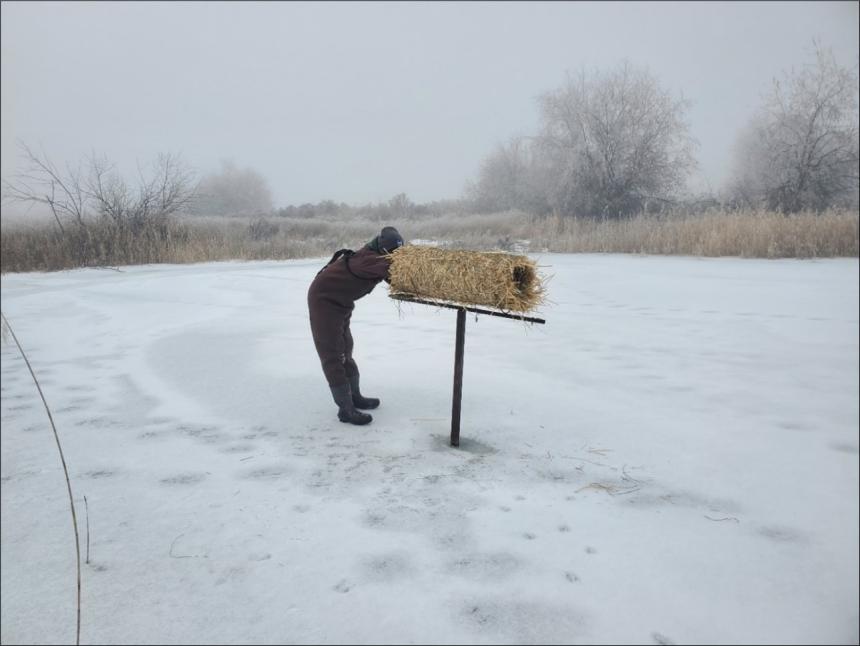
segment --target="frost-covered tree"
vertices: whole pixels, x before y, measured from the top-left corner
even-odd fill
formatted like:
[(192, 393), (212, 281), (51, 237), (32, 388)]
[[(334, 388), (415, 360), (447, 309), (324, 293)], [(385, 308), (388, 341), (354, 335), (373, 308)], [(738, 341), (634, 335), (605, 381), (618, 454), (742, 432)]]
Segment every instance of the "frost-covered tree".
[(684, 187), (687, 176), (696, 165), (693, 153), (697, 143), (690, 135), (685, 116), (690, 102), (670, 95), (648, 71), (625, 62), (614, 69), (570, 76), (562, 87), (543, 95), (540, 99), (542, 130), (540, 140), (542, 164), (547, 170), (548, 199), (554, 211), (564, 214), (619, 216), (639, 211), (648, 199), (670, 197)]
[(272, 211), (272, 196), (266, 179), (258, 172), (250, 168), (240, 169), (231, 161), (223, 161), (220, 172), (211, 173), (203, 177), (198, 188), (198, 195), (195, 204), (195, 213), (202, 215), (219, 215), (223, 216), (240, 215), (262, 215)]
[(839, 65), (830, 51), (816, 45), (812, 62), (786, 74), (782, 80), (776, 79), (762, 106), (739, 136), (735, 152), (734, 176), (730, 190), (736, 201), (748, 206), (761, 206), (787, 213), (805, 210), (819, 210), (832, 206), (857, 205), (858, 183), (858, 78), (856, 66), (852, 69)]
[(483, 212), (503, 211), (517, 209), (539, 214), (550, 211), (547, 180), (549, 175), (534, 139), (529, 137), (514, 137), (506, 145), (500, 145), (482, 161), (477, 180), (467, 187), (467, 196), (476, 210)]

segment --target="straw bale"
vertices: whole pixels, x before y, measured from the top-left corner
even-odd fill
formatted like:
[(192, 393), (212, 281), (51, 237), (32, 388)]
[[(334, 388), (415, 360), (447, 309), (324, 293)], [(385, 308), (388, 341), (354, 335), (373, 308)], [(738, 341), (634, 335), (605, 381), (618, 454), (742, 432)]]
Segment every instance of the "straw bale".
[(489, 306), (505, 311), (528, 312), (542, 303), (544, 296), (544, 286), (534, 261), (525, 256), (498, 252), (484, 252), (442, 249), (417, 245), (406, 245), (391, 253), (390, 282), (392, 295), (400, 294), (452, 302), (459, 304)]

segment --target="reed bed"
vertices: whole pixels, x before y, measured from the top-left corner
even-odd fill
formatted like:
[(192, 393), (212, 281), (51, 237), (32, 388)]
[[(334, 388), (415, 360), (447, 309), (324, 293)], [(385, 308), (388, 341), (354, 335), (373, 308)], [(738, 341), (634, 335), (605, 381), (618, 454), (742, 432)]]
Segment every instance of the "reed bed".
[(68, 223), (63, 233), (51, 221), (15, 223), (4, 217), (0, 234), (0, 272), (47, 271), (93, 266), (157, 263), (187, 263), (226, 260), (282, 259), (329, 256), (333, 250), (344, 247), (357, 248), (369, 241), (386, 223), (397, 227), (408, 240), (433, 241), (448, 250), (583, 253), (626, 253), (759, 258), (802, 258), (857, 257), (860, 249), (860, 217), (855, 209), (786, 215), (764, 211), (732, 211), (715, 209), (701, 213), (676, 212), (658, 215), (642, 215), (621, 220), (553, 216), (539, 217), (516, 211), (491, 214), (453, 214), (415, 219), (396, 218), (382, 223), (369, 220), (332, 217), (308, 219), (271, 217), (254, 221), (236, 218), (193, 217), (150, 223), (136, 231), (96, 220), (82, 228)]
[(860, 246), (860, 215), (855, 211), (834, 210), (821, 213), (803, 213), (788, 215), (766, 211), (712, 211), (700, 214), (643, 215), (621, 220), (604, 220), (552, 217), (534, 221), (528, 230), (531, 248), (563, 253), (632, 253), (662, 255), (684, 255), (709, 257), (784, 258), (857, 257)]

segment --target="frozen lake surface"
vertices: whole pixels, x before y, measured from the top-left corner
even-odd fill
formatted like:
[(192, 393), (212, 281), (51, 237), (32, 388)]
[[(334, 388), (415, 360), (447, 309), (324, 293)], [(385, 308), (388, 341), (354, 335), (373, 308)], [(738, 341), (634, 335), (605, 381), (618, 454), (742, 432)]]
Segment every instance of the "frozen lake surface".
[[(545, 254), (536, 258), (551, 278), (544, 327), (490, 317), (467, 317), (461, 448), (449, 448), (455, 312), (389, 300), (384, 283), (356, 306), (352, 326), (364, 394), (383, 399), (368, 428), (340, 424), (314, 350), (307, 321), (306, 288), (324, 260), (155, 266), (2, 276), (2, 307), (40, 379), (65, 448), (85, 550), (85, 495), (88, 503), (90, 563), (83, 566), (82, 643), (642, 643), (858, 643), (858, 259), (805, 261)], [(67, 494), (53, 435), (27, 368), (10, 339), (2, 352), (2, 643), (74, 643), (76, 557)]]

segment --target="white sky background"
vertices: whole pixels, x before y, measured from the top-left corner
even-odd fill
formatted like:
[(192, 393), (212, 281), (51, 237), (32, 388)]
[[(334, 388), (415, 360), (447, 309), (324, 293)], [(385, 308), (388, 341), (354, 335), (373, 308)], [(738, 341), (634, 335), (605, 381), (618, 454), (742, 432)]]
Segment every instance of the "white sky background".
[(330, 199), (352, 203), (384, 200), (401, 191), (418, 201), (458, 197), (486, 154), (513, 135), (535, 133), (538, 123), (537, 95), (560, 86), (568, 69), (612, 67), (625, 59), (649, 68), (665, 87), (694, 101), (689, 117), (701, 167), (693, 186), (718, 188), (727, 175), (734, 136), (754, 112), (773, 77), (808, 60), (813, 37), (832, 50), (841, 64), (854, 65), (858, 57), (858, 2), (455, 3), (215, 3), (52, 3), (2, 2), (2, 176), (7, 179), (19, 162), (16, 140), (43, 147), (56, 162), (75, 161), (95, 149), (134, 173), (136, 160), (146, 164), (161, 151), (180, 152), (201, 174), (217, 169), (222, 158), (257, 169), (267, 177), (277, 206)]

